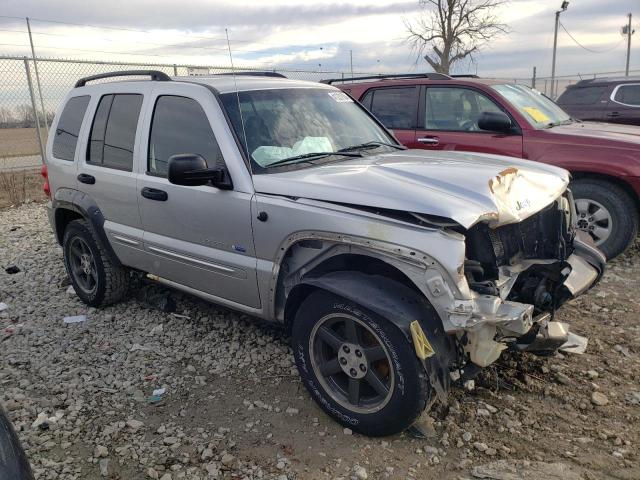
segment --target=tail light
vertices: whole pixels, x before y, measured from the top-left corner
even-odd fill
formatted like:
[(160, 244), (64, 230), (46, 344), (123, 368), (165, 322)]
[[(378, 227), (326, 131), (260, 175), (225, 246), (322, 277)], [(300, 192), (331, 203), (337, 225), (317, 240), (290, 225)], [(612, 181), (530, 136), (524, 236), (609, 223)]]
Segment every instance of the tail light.
[(47, 167), (44, 163), (41, 168), (41, 174), (44, 180), (43, 189), (44, 192), (46, 196), (50, 199), (51, 197), (51, 193), (48, 178), (48, 171)]

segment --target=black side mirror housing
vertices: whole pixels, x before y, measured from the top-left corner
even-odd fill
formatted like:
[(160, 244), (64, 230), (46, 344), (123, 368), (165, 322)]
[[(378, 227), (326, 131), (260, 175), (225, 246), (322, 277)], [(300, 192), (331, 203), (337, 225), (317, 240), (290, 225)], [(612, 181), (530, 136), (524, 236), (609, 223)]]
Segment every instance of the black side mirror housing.
[(513, 125), (509, 116), (501, 112), (482, 112), (478, 120), (478, 127), (482, 130), (505, 133), (511, 133)]
[(209, 184), (223, 190), (231, 190), (233, 186), (230, 176), (226, 168), (222, 167), (214, 168), (208, 168), (206, 161), (201, 155), (187, 153), (189, 154), (177, 154), (170, 157), (168, 164), (168, 178), (169, 182), (177, 185), (190, 186), (197, 186)]

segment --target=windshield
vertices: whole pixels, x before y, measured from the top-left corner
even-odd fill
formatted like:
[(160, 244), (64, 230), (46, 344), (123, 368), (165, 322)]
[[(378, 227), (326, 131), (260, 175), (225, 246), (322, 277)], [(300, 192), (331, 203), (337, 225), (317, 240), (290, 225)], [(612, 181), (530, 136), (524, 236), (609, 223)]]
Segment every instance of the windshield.
[[(367, 145), (362, 152), (369, 151), (373, 148), (393, 149), (395, 147), (378, 144), (396, 144), (395, 140), (370, 118), (368, 114), (347, 95), (339, 90), (319, 88), (296, 88), (247, 91), (221, 95), (222, 102), (243, 148), (247, 149), (251, 160), (253, 173), (265, 173), (271, 164), (295, 165), (312, 162), (316, 158), (346, 159), (357, 154), (350, 147)], [(244, 132), (238, 110), (238, 95), (244, 123)], [(352, 153), (337, 153), (345, 150)]]
[(551, 127), (557, 125), (571, 123), (572, 119), (567, 113), (551, 100), (536, 90), (530, 88), (523, 85), (507, 84), (495, 85), (491, 87), (497, 91), (505, 98), (527, 118), (531, 125), (538, 129)]

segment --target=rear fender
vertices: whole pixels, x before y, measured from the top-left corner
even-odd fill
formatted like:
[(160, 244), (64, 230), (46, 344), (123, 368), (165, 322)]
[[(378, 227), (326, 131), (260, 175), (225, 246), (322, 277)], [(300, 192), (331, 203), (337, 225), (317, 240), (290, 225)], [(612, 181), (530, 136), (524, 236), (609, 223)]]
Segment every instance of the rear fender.
[(449, 370), (456, 360), (456, 350), (451, 336), (446, 334), (436, 311), (427, 299), (418, 292), (399, 282), (377, 275), (369, 275), (355, 271), (340, 271), (328, 273), (317, 277), (311, 275), (305, 276), (292, 292), (299, 288), (310, 287), (319, 288), (354, 302), (390, 321), (399, 328), (413, 349), (414, 344), (410, 327), (411, 323), (417, 319), (435, 354), (421, 361), (440, 400), (445, 403), (450, 383)]
[(54, 217), (54, 226), (57, 239), (61, 245), (64, 234), (64, 230), (58, 226), (58, 210), (65, 209), (78, 213), (83, 219), (87, 220), (92, 230), (97, 241), (107, 254), (116, 267), (122, 265), (108, 240), (104, 227), (105, 219), (95, 200), (86, 194), (77, 190), (63, 188), (59, 188), (56, 192), (52, 202), (52, 209)]

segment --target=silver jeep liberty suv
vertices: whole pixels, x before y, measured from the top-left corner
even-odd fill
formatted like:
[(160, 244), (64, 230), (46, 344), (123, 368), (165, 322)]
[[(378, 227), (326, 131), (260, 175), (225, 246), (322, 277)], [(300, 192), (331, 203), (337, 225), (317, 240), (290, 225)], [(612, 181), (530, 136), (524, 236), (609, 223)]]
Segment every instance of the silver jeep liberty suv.
[[(328, 415), (354, 430), (369, 435), (388, 435), (405, 429), (437, 399), (445, 402), (453, 371), (465, 379), (495, 361), (507, 349), (548, 354), (577, 338), (552, 316), (562, 303), (586, 291), (599, 280), (606, 262), (599, 251), (576, 234), (568, 173), (562, 169), (514, 158), (462, 152), (404, 150), (389, 131), (346, 94), (329, 85), (289, 80), (275, 74), (245, 74), (174, 78), (157, 71), (127, 71), (79, 79), (53, 121), (43, 173), (50, 193), (50, 221), (64, 252), (64, 263), (78, 296), (88, 305), (101, 306), (124, 299), (130, 279), (143, 275), (162, 284), (266, 320), (284, 324), (291, 334), (293, 354), (303, 382), (312, 397)], [(93, 81), (127, 75), (124, 81)], [(151, 79), (131, 80), (144, 74)]]

